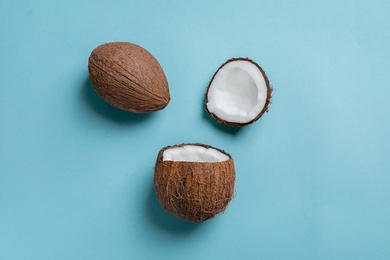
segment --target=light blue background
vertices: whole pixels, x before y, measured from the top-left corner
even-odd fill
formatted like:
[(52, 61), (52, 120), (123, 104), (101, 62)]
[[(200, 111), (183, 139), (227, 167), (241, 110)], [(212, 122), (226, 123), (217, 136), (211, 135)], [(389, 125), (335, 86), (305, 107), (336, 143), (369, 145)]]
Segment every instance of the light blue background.
[[(386, 0), (366, 1), (347, 0), (343, 1), (152, 1), (28, 1), (0, 0), (0, 259), (390, 259), (390, 143), (389, 139), (390, 125), (390, 2)], [(185, 223), (165, 213), (159, 204), (152, 189), (153, 169), (157, 154), (161, 147), (185, 142), (201, 142), (225, 149), (234, 157), (237, 172), (236, 195), (225, 214), (202, 224)], [(88, 79), (87, 65), (90, 52), (98, 45), (112, 41), (130, 41), (145, 47), (161, 62), (169, 81), (172, 100), (167, 108), (155, 114), (133, 115), (109, 107), (93, 91)], [(254, 124), (237, 131), (218, 125), (203, 110), (203, 95), (208, 82), (217, 68), (230, 57), (251, 57), (265, 69), (275, 90), (270, 112)]]

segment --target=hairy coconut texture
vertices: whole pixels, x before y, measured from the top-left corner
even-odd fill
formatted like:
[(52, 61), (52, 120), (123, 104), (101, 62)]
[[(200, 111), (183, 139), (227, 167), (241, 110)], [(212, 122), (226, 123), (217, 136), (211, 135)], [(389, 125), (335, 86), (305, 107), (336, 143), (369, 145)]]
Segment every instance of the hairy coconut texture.
[(264, 71), (259, 65), (250, 59), (246, 58), (232, 58), (225, 62), (216, 72), (209, 83), (205, 96), (205, 106), (207, 111), (219, 122), (231, 126), (241, 127), (252, 123), (258, 120), (268, 109), (272, 96), (272, 88)]
[(194, 222), (200, 222), (212, 218), (221, 212), (225, 210), (228, 204), (234, 196), (235, 172), (233, 160), (231, 156), (225, 152), (207, 145), (197, 144), (183, 144), (179, 145), (166, 147), (159, 151), (156, 163), (154, 175), (154, 185), (158, 198), (165, 210), (177, 217), (184, 220)]
[(145, 49), (137, 45), (127, 42), (114, 42), (105, 44), (99, 46), (93, 50), (89, 58), (89, 62), (88, 66), (91, 83), (98, 94), (108, 103), (113, 106), (123, 110), (138, 113), (145, 113), (160, 110), (166, 107), (170, 100), (170, 96), (167, 79), (158, 61)]

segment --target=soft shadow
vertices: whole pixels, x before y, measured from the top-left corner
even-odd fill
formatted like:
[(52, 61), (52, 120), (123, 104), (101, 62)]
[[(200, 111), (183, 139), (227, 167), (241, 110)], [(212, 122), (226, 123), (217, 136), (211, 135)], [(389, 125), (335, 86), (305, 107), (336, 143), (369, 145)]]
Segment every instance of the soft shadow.
[(155, 226), (161, 230), (178, 236), (182, 236), (187, 235), (193, 232), (198, 229), (203, 223), (198, 223), (188, 222), (177, 218), (171, 215), (164, 210), (158, 199), (152, 184), (148, 195), (146, 202), (145, 214), (147, 219)]
[(153, 113), (148, 113), (140, 114), (128, 112), (118, 109), (112, 106), (107, 103), (101, 98), (98, 95), (95, 91), (90, 81), (89, 77), (87, 77), (82, 86), (81, 91), (81, 98), (87, 105), (92, 111), (112, 121), (119, 123), (127, 123), (132, 124), (140, 123), (149, 119), (152, 117)]
[(220, 123), (215, 119), (204, 109), (203, 112), (203, 118), (208, 121), (216, 128), (219, 130), (232, 135), (237, 135), (242, 129), (242, 127), (231, 127), (224, 124)]

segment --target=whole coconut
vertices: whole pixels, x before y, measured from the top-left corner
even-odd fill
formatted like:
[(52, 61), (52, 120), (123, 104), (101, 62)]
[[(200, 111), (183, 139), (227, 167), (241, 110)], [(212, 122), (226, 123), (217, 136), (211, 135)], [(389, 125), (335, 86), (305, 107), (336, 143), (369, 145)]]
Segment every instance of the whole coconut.
[(170, 100), (170, 96), (167, 79), (158, 61), (145, 49), (135, 44), (127, 42), (111, 42), (99, 46), (93, 50), (89, 58), (88, 68), (91, 82), (94, 88), (101, 98), (114, 107), (127, 111), (138, 113), (146, 113), (160, 110), (166, 107)]
[(154, 175), (154, 186), (158, 198), (165, 210), (177, 217), (181, 219), (193, 222), (201, 222), (209, 219), (224, 211), (234, 195), (235, 175), (235, 170), (233, 160), (231, 156), (225, 152), (207, 145), (199, 144), (180, 144), (182, 145), (168, 146), (160, 150), (157, 158)]

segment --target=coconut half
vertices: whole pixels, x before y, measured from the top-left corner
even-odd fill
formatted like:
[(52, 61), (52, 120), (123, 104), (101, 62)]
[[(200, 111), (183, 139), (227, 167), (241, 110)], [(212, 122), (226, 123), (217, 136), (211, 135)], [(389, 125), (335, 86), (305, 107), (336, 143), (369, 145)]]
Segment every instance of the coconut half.
[(242, 126), (250, 124), (256, 121), (266, 112), (268, 112), (268, 107), (271, 102), (272, 90), (268, 79), (263, 69), (256, 63), (250, 59), (246, 58), (232, 58), (225, 62), (215, 73), (208, 86), (205, 96), (206, 109), (216, 120), (229, 126)]
[(182, 145), (168, 146), (160, 150), (156, 162), (154, 177), (154, 186), (158, 198), (165, 210), (177, 217), (184, 220), (194, 222), (200, 222), (214, 217), (219, 213), (225, 210), (234, 195), (235, 175), (235, 170), (232, 157), (227, 153), (222, 150), (207, 145), (199, 144), (180, 144)]

